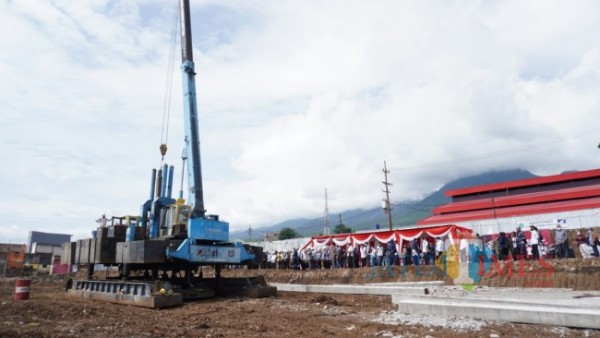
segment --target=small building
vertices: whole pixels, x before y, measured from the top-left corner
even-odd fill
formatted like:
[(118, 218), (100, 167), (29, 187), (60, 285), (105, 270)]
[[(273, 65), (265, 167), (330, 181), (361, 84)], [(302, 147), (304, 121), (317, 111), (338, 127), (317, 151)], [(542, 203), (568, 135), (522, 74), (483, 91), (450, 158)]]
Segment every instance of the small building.
[(264, 239), (266, 241), (274, 241), (278, 240), (278, 233), (274, 232), (267, 232), (266, 234), (265, 232)]
[[(35, 231), (30, 231), (27, 245), (28, 249), (28, 253), (53, 253), (57, 252), (59, 256), (60, 255), (62, 244), (67, 242), (71, 242), (72, 235), (68, 234), (47, 233), (43, 232)], [(58, 248), (58, 251), (52, 251), (56, 248)]]
[(26, 248), (26, 244), (0, 244), (0, 276), (11, 277), (20, 276), (23, 272), (25, 258)]
[(424, 226), (447, 224), (451, 223), (470, 228), (482, 235), (496, 234), (500, 232), (512, 232), (518, 227), (527, 228), (533, 224), (539, 229), (552, 229), (559, 223), (564, 228), (571, 229), (589, 227), (600, 227), (600, 169), (571, 172), (556, 175), (489, 184), (446, 191), (446, 195), (452, 198), (452, 202), (433, 209), (432, 216), (421, 220), (416, 224)]
[(34, 231), (29, 232), (28, 248), (28, 252), (25, 258), (25, 265), (27, 273), (38, 274), (51, 274), (55, 271), (69, 270), (69, 267), (59, 266), (61, 264), (56, 264), (57, 259), (60, 263), (60, 258), (62, 254), (62, 245), (65, 243), (70, 243), (72, 235), (66, 234), (49, 233)]
[(53, 256), (52, 253), (27, 253), (25, 256), (25, 269), (28, 274), (50, 274), (53, 260)]

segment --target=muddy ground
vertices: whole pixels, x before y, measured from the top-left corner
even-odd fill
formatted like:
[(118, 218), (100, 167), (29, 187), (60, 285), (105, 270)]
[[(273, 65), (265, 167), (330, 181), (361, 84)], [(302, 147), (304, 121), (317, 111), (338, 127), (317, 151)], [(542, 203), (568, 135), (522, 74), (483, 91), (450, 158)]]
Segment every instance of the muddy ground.
[[(0, 337), (94, 337), (98, 338), (129, 337), (374, 337), (593, 337), (600, 337), (600, 331), (547, 326), (478, 321), (464, 318), (447, 318), (412, 315), (397, 316), (389, 296), (373, 296), (291, 293), (281, 292), (275, 297), (259, 299), (219, 298), (190, 302), (176, 308), (156, 310), (104, 303), (97, 301), (67, 298), (63, 292), (64, 280), (45, 277), (33, 278), (29, 301), (12, 301), (12, 295), (15, 285), (15, 279), (0, 279)], [(384, 282), (386, 278), (369, 279), (370, 269), (310, 271), (229, 271), (224, 275), (264, 274), (271, 282), (307, 282), (313, 284), (327, 284), (342, 282)]]

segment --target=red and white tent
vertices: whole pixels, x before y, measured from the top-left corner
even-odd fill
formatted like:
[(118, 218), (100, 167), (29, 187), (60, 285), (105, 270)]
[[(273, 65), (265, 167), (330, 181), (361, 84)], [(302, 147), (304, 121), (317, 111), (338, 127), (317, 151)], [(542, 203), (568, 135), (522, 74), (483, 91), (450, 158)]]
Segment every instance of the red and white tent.
[(398, 247), (402, 247), (402, 242), (425, 236), (434, 238), (447, 236), (454, 244), (460, 238), (472, 236), (472, 230), (458, 225), (450, 224), (448, 225), (424, 226), (418, 226), (389, 230), (376, 230), (369, 232), (346, 234), (327, 235), (319, 236), (314, 236), (304, 245), (302, 249), (325, 246), (333, 244), (339, 246), (364, 244), (376, 241), (381, 243), (385, 243), (394, 240)]

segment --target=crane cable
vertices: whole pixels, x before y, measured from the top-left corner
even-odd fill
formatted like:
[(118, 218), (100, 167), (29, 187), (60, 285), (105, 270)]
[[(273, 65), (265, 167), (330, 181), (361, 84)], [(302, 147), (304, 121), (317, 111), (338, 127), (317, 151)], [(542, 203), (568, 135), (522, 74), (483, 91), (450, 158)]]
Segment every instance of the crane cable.
[(163, 111), (162, 122), (160, 151), (161, 155), (161, 166), (164, 159), (164, 157), (167, 151), (168, 136), (170, 115), (170, 111), (172, 94), (173, 74), (174, 74), (175, 52), (177, 39), (179, 16), (179, 12), (177, 4), (177, 1), (173, 1), (174, 7), (174, 14), (172, 20), (172, 26), (170, 39), (169, 58), (167, 68), (166, 84), (163, 105)]

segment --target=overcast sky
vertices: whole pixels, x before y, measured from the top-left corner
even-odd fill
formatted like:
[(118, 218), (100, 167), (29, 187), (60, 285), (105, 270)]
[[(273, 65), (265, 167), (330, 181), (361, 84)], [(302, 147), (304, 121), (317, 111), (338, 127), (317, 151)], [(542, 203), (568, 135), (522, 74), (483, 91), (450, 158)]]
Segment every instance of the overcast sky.
[[(265, 226), (296, 217), (320, 217), (324, 211), (324, 189), (328, 189), (330, 213), (379, 206), (382, 198), (383, 164), (387, 162), (393, 202), (422, 197), (453, 179), (492, 170), (522, 168), (540, 176), (600, 167), (600, 1), (191, 1), (200, 124), (205, 201), (208, 213), (220, 215), (235, 230)], [(0, 158), (0, 243), (25, 243), (30, 230), (73, 234), (73, 239), (88, 237), (102, 212), (111, 217), (137, 213), (149, 194), (151, 169), (158, 167), (174, 9), (172, 1), (41, 0), (0, 0)], [(166, 162), (176, 166), (175, 192), (179, 190), (183, 128), (179, 40), (177, 36)]]

